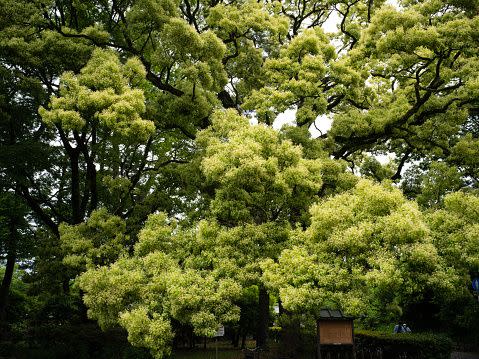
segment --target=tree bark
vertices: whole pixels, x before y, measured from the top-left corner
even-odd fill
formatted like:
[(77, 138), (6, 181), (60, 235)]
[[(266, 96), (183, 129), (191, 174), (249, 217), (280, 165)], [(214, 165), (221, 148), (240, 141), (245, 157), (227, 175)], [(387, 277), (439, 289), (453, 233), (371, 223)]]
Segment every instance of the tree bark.
[(78, 224), (82, 222), (81, 208), (80, 193), (80, 185), (79, 162), (79, 151), (73, 151), (70, 155), (71, 177), (71, 190), (72, 212), (72, 224)]
[(232, 340), (232, 344), (234, 348), (238, 348), (239, 346), (240, 333), (240, 329), (238, 328), (239, 329), (235, 329)]
[(6, 310), (11, 282), (12, 282), (13, 275), (15, 263), (15, 254), (12, 252), (7, 255), (7, 262), (5, 271), (4, 275), (0, 289), (0, 320), (3, 324), (6, 318)]
[(269, 294), (266, 289), (262, 286), (260, 286), (259, 291), (258, 316), (258, 323), (256, 337), (256, 347), (266, 347), (267, 343), (269, 322)]
[(320, 322), (318, 319), (316, 323), (317, 327), (317, 338), (316, 355), (316, 359), (322, 359), (321, 351), (320, 336)]
[(11, 284), (13, 276), (16, 257), (15, 224), (12, 222), (9, 227), (9, 231), (10, 239), (7, 243), (8, 244), (7, 253), (7, 261), (5, 271), (0, 289), (0, 323), (1, 327), (5, 321), (6, 317), (6, 309), (8, 302), (8, 297)]

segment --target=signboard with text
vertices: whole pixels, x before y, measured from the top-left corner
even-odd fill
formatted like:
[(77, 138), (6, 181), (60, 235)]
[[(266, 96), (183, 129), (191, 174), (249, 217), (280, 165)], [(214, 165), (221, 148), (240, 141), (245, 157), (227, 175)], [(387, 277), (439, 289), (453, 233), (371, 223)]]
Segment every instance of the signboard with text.
[(224, 326), (220, 325), (215, 335), (215, 337), (220, 337), (224, 336), (225, 332), (225, 330)]
[(353, 344), (353, 325), (352, 321), (339, 321), (332, 320), (328, 321), (321, 321), (319, 327), (319, 336), (321, 345), (328, 345)]

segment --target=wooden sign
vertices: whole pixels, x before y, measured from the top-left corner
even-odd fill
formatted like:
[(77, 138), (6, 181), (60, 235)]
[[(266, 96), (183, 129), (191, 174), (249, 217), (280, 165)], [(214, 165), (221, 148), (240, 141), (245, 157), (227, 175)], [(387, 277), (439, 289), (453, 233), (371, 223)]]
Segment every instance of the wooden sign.
[(339, 321), (333, 320), (326, 320), (324, 321), (320, 321), (319, 330), (319, 334), (320, 344), (328, 345), (353, 344), (353, 325), (352, 321), (347, 321), (343, 320)]

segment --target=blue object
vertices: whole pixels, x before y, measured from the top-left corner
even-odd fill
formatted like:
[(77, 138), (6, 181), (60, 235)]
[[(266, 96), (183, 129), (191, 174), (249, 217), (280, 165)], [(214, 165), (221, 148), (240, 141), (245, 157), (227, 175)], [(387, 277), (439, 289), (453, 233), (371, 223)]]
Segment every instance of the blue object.
[(472, 281), (472, 287), (474, 290), (479, 292), (479, 278), (474, 278)]
[(404, 323), (405, 324), (398, 324), (394, 326), (393, 332), (394, 334), (399, 333), (411, 333), (411, 329)]

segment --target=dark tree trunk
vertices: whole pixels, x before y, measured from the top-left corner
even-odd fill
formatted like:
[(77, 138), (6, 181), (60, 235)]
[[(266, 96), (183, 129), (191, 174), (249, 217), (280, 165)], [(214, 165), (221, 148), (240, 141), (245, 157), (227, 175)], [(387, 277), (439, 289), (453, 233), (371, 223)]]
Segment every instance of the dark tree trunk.
[(63, 294), (68, 295), (69, 295), (70, 291), (70, 279), (68, 278), (64, 278), (62, 282), (62, 286)]
[(262, 286), (260, 286), (259, 291), (258, 316), (258, 323), (256, 337), (256, 347), (265, 347), (267, 344), (268, 331), (270, 315), (269, 310), (269, 294), (266, 289)]
[(15, 230), (15, 226), (13, 222), (9, 225), (9, 232), (10, 237), (7, 243), (7, 261), (4, 275), (2, 281), (0, 289), (0, 326), (2, 326), (6, 318), (6, 310), (8, 299), (9, 291), (13, 276), (16, 258), (16, 249)]
[(4, 275), (0, 289), (0, 320), (3, 324), (6, 314), (6, 309), (10, 287), (12, 281), (15, 263), (15, 254), (12, 252), (7, 255), (7, 260), (6, 267)]
[(239, 328), (234, 331), (234, 332), (232, 340), (232, 344), (234, 348), (238, 348), (239, 344), (240, 335), (240, 331)]
[(70, 155), (71, 177), (71, 190), (72, 212), (72, 224), (78, 224), (82, 222), (81, 208), (80, 191), (80, 184), (79, 161), (79, 152), (75, 150)]
[(316, 327), (317, 337), (316, 354), (316, 359), (322, 359), (321, 351), (320, 338), (320, 323), (318, 319), (317, 322), (317, 329)]
[(86, 177), (87, 185), (85, 186), (84, 197), (82, 201), (82, 213), (84, 214), (86, 211), (86, 207), (89, 201), (90, 201), (87, 213), (89, 214), (98, 207), (98, 202), (97, 177), (96, 165), (95, 165), (97, 141), (97, 125), (95, 122), (92, 126), (91, 139), (91, 152), (88, 151), (87, 144), (80, 137), (78, 148), (80, 148), (86, 163), (87, 169), (86, 173)]

